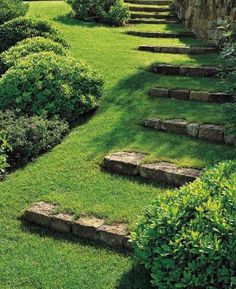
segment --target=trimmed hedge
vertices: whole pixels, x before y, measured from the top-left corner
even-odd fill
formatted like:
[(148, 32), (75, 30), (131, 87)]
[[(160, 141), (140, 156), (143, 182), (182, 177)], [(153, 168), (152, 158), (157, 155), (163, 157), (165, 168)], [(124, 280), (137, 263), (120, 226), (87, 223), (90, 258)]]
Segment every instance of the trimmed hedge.
[(48, 39), (41, 37), (36, 37), (32, 38), (28, 38), (22, 41), (17, 43), (17, 44), (1, 54), (0, 55), (0, 74), (2, 74), (6, 72), (8, 68), (9, 68), (17, 63), (18, 61), (32, 53), (38, 53), (43, 51), (47, 51), (49, 52), (51, 51), (59, 55), (67, 55), (68, 51), (61, 44), (54, 41), (50, 39)]
[(17, 43), (25, 39), (39, 36), (51, 39), (64, 45), (67, 46), (66, 42), (61, 37), (56, 29), (52, 27), (49, 23), (45, 21), (28, 18), (20, 17), (7, 22), (0, 26), (0, 53), (8, 49), (13, 46)]
[(22, 0), (1, 0), (0, 3), (0, 24), (4, 24), (3, 23), (15, 18), (25, 15), (28, 9), (28, 5), (24, 4)]
[(52, 119), (50, 120), (43, 117), (35, 116), (29, 117), (22, 115), (16, 113), (12, 111), (0, 111), (0, 130), (6, 131), (8, 141), (12, 148), (12, 149), (7, 152), (9, 165), (15, 168), (25, 164), (42, 153), (49, 150), (56, 145), (61, 142), (62, 138), (68, 133), (69, 129), (67, 123), (64, 122), (57, 119)]
[(236, 289), (236, 243), (236, 161), (229, 161), (220, 164), (204, 173), (200, 179), (193, 183), (159, 197), (152, 206), (148, 207), (145, 212), (133, 235), (133, 243), (136, 255), (138, 259), (146, 268), (150, 270), (152, 278), (152, 283), (159, 288), (164, 289), (184, 288), (221, 289)]
[(0, 109), (4, 110), (9, 109), (19, 109), (24, 113), (31, 115), (46, 115), (49, 117), (57, 116), (70, 122), (76, 120), (82, 115), (92, 110), (98, 106), (98, 100), (103, 92), (103, 81), (97, 73), (86, 64), (82, 62), (76, 62), (73, 58), (56, 55), (51, 52), (40, 52), (42, 53), (32, 54), (24, 58), (6, 72), (0, 80)]

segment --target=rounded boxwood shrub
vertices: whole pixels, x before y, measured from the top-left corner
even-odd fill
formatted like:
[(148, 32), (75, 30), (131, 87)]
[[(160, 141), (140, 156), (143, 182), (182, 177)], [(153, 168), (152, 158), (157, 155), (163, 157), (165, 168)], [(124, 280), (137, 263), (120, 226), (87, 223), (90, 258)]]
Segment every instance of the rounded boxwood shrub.
[(103, 90), (103, 82), (96, 72), (83, 62), (78, 62), (70, 57), (60, 56), (50, 52), (40, 52), (42, 53), (32, 54), (24, 58), (6, 72), (0, 80), (0, 109), (20, 109), (23, 113), (41, 115), (46, 113), (49, 117), (58, 116), (66, 120), (71, 121), (75, 120), (82, 115), (92, 110), (98, 106), (98, 100), (102, 94)]
[(148, 207), (136, 228), (133, 234), (133, 243), (136, 254), (139, 260), (151, 273), (153, 283), (157, 288), (166, 289), (178, 288), (207, 289), (231, 289), (236, 288), (236, 175), (236, 161), (229, 161), (220, 164), (204, 173), (200, 179), (193, 183), (159, 197), (152, 206)]
[(0, 24), (2, 24), (5, 22), (18, 17), (23, 16), (25, 15), (28, 9), (28, 5), (24, 4), (22, 0), (1, 0), (0, 3)]
[(70, 4), (74, 12), (75, 17), (81, 20), (90, 21), (96, 21), (110, 24), (115, 25), (123, 25), (129, 22), (130, 16), (129, 10), (127, 5), (121, 0), (67, 0), (67, 3)]
[[(13, 111), (0, 111), (0, 131), (2, 130), (6, 131), (7, 139), (12, 149), (7, 151), (8, 156), (7, 160), (11, 167), (11, 168), (15, 168), (25, 164), (42, 153), (50, 149), (59, 143), (65, 135), (69, 130), (67, 123), (57, 119), (47, 119), (43, 117), (38, 116), (34, 116), (30, 117), (22, 115)], [(1, 143), (1, 134), (0, 136), (0, 145)]]
[(52, 27), (48, 22), (40, 20), (29, 18), (20, 17), (7, 22), (0, 26), (0, 53), (8, 49), (12, 46), (21, 41), (27, 38), (33, 38), (31, 37), (41, 36), (47, 38), (49, 38), (66, 46), (66, 42), (61, 38), (57, 30)]
[(14, 65), (20, 60), (28, 55), (32, 53), (38, 53), (44, 51), (51, 51), (59, 55), (67, 55), (68, 51), (63, 47), (63, 45), (50, 39), (48, 39), (41, 37), (35, 37), (33, 38), (28, 38), (22, 41), (17, 43), (17, 44), (1, 54), (0, 55), (0, 74), (2, 74), (9, 68)]

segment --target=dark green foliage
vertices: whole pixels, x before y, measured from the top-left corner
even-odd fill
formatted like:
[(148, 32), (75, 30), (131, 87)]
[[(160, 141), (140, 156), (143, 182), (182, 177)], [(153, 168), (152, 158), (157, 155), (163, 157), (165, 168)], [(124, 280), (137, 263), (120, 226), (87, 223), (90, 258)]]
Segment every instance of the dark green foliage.
[(76, 18), (87, 21), (88, 20), (99, 21), (101, 22), (119, 26), (127, 24), (129, 20), (130, 16), (128, 6), (124, 4), (122, 0), (66, 0), (71, 5), (74, 12)]
[(146, 209), (144, 215), (136, 229), (133, 235), (135, 252), (138, 258), (151, 272), (153, 283), (157, 288), (166, 289), (178, 288), (227, 289), (236, 288), (236, 176), (236, 161), (229, 161), (220, 164), (204, 173), (201, 179), (176, 191), (168, 192), (157, 199), (153, 205)]
[(33, 38), (29, 38), (22, 40), (24, 41), (19, 42), (14, 46), (10, 48), (6, 51), (1, 54), (0, 55), (0, 74), (3, 74), (9, 68), (14, 65), (20, 60), (28, 55), (32, 53), (38, 53), (44, 51), (51, 51), (59, 55), (64, 55), (68, 54), (68, 52), (63, 46), (63, 45), (50, 39), (48, 39), (41, 37), (35, 37)]
[(6, 168), (8, 167), (7, 158), (6, 152), (10, 150), (10, 147), (7, 140), (7, 135), (6, 131), (0, 129), (0, 180), (1, 180)]
[(6, 131), (7, 135), (8, 141), (12, 148), (8, 153), (8, 161), (11, 167), (17, 167), (21, 165), (25, 164), (43, 152), (47, 151), (53, 147), (58, 144), (68, 131), (68, 125), (64, 122), (57, 119), (53, 119), (49, 120), (45, 118), (36, 116), (29, 117), (17, 114), (12, 111), (0, 111), (0, 130)]
[(66, 46), (65, 42), (60, 36), (57, 30), (52, 27), (49, 23), (44, 21), (28, 18), (20, 17), (7, 22), (0, 26), (0, 53), (8, 49), (13, 46), (17, 43), (27, 38), (33, 38), (31, 37), (41, 36), (47, 38), (49, 38)]
[(103, 90), (103, 82), (96, 72), (90, 68), (87, 64), (75, 61), (74, 58), (56, 55), (51, 52), (40, 52), (42, 53), (32, 54), (24, 58), (14, 66), (7, 71), (0, 80), (0, 108), (4, 110), (7, 109), (19, 109), (24, 113), (31, 115), (46, 115), (50, 117), (58, 116), (68, 121), (73, 121), (82, 115), (92, 110), (98, 106), (98, 100), (102, 94)]
[(28, 9), (28, 5), (24, 4), (22, 0), (1, 0), (0, 3), (0, 24), (2, 24), (5, 22), (18, 17), (23, 16), (25, 15)]

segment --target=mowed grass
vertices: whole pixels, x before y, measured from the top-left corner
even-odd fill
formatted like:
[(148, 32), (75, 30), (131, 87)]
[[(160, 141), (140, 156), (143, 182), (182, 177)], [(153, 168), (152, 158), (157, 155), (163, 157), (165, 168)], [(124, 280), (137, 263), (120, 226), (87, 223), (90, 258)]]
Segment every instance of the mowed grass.
[[(223, 106), (195, 103), (164, 99), (151, 99), (147, 94), (149, 89), (154, 86), (215, 90), (218, 81), (211, 79), (171, 77), (154, 75), (150, 71), (150, 66), (156, 62), (178, 63), (196, 65), (210, 65), (215, 63), (215, 55), (198, 56), (158, 54), (137, 51), (137, 46), (143, 44), (161, 44), (174, 43), (180, 45), (186, 43), (179, 40), (148, 39), (129, 36), (124, 33), (131, 29), (145, 30), (148, 25), (142, 25), (123, 28), (111, 28), (100, 25), (78, 22), (65, 15), (71, 10), (64, 2), (30, 2), (29, 16), (51, 20), (71, 45), (71, 51), (78, 60), (85, 60), (95, 67), (105, 78), (105, 91), (100, 107), (93, 117), (85, 123), (73, 129), (61, 144), (32, 163), (10, 175), (0, 186), (0, 288), (49, 289), (53, 288), (80, 289), (151, 289), (145, 272), (135, 266), (131, 258), (88, 243), (82, 243), (77, 239), (49, 233), (45, 230), (29, 226), (25, 226), (16, 218), (33, 203), (40, 200), (48, 200), (59, 205), (61, 211), (71, 212), (77, 215), (92, 214), (106, 218), (107, 222), (125, 222), (132, 228), (145, 207), (160, 194), (164, 194), (167, 188), (143, 182), (139, 179), (112, 175), (101, 170), (100, 165), (105, 155), (113, 151), (126, 149), (146, 152), (150, 154), (148, 161), (167, 160), (183, 166), (204, 167), (225, 159), (232, 159), (235, 155), (236, 150), (227, 146), (214, 145), (180, 136), (156, 132), (143, 128), (141, 124), (145, 118), (156, 116), (162, 118), (185, 118), (192, 121), (225, 123)], [(173, 31), (169, 26), (161, 25), (161, 30)]]

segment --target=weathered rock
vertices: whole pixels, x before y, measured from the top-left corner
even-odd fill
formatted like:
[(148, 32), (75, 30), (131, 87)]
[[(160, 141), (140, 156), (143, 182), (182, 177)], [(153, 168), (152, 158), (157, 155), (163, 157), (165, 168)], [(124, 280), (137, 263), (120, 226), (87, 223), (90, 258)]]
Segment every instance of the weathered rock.
[(128, 233), (126, 226), (123, 224), (119, 224), (115, 225), (104, 225), (98, 228), (99, 240), (104, 243), (110, 246), (118, 249), (122, 249), (124, 248), (124, 244), (126, 240), (126, 235), (127, 237)]
[(181, 100), (188, 100), (189, 98), (190, 92), (189, 90), (179, 89), (173, 89), (171, 90), (170, 90), (169, 94), (171, 98), (173, 98)]
[(209, 96), (209, 102), (221, 103), (234, 102), (234, 96), (230, 94), (224, 93), (218, 92), (220, 93), (210, 93)]
[(152, 90), (151, 88), (150, 95), (150, 96), (155, 97), (163, 97), (168, 98), (169, 96), (169, 90), (164, 88), (153, 88)]
[(61, 214), (54, 215), (52, 219), (51, 226), (52, 229), (59, 232), (67, 233), (71, 232), (72, 226), (73, 216), (66, 214), (65, 214), (59, 213)]
[(217, 68), (213, 67), (183, 67), (185, 66), (181, 67), (180, 68), (179, 74), (183, 76), (201, 77), (209, 77), (216, 76), (218, 74), (219, 70)]
[(52, 218), (53, 211), (56, 209), (56, 206), (52, 204), (48, 203), (42, 201), (35, 204), (30, 208), (26, 210), (23, 216), (23, 219), (28, 222), (29, 222), (46, 227), (50, 227), (51, 226)]
[(75, 221), (74, 222), (72, 225), (72, 230), (73, 234), (85, 239), (90, 240), (95, 240), (99, 239), (98, 230), (98, 228), (102, 226), (104, 224), (104, 220), (95, 218), (96, 217), (81, 217), (81, 218)]
[(194, 33), (187, 31), (188, 32), (170, 33), (153, 32), (135, 31), (128, 31), (127, 34), (130, 35), (142, 37), (155, 38), (191, 38), (196, 38), (196, 35), (195, 37)]
[(128, 175), (133, 175), (133, 176), (138, 174), (138, 166), (143, 159), (145, 158), (146, 154), (135, 152), (116, 152), (118, 153), (113, 153), (106, 157), (105, 158), (103, 164), (104, 168), (113, 172), (116, 173)]
[(221, 126), (216, 125), (212, 125), (204, 124), (206, 125), (201, 125), (199, 129), (199, 138), (200, 138), (211, 141), (211, 142), (222, 143), (223, 143), (224, 139), (224, 128)]
[(124, 238), (124, 242), (123, 247), (124, 245), (124, 250), (129, 251), (127, 252), (132, 252), (133, 250), (131, 239), (131, 237), (129, 236), (125, 236)]
[(195, 181), (200, 175), (200, 171), (196, 169), (184, 168), (179, 168), (174, 172), (173, 173), (173, 177), (175, 186), (181, 186), (187, 183), (189, 183)]
[(194, 137), (198, 137), (199, 131), (199, 127), (200, 125), (196, 123), (191, 123), (187, 125), (187, 134), (190, 136)]
[(224, 142), (229, 145), (234, 145), (235, 147), (236, 143), (236, 137), (231, 135), (225, 135), (224, 138)]
[(191, 91), (190, 94), (190, 100), (198, 101), (202, 101), (207, 102), (209, 101), (209, 93), (204, 91)]
[(179, 75), (180, 71), (180, 66), (174, 65), (158, 64), (156, 65), (154, 65), (153, 70), (156, 73), (167, 75)]
[(162, 123), (160, 119), (150, 118), (151, 119), (147, 119), (144, 123), (144, 126), (147, 127), (152, 128), (158, 130), (162, 129), (161, 128), (161, 125)]
[(172, 119), (174, 120), (170, 120), (162, 121), (161, 125), (161, 129), (168, 132), (172, 132), (174, 133), (186, 135), (187, 133), (187, 128), (188, 122), (184, 120), (176, 119)]

